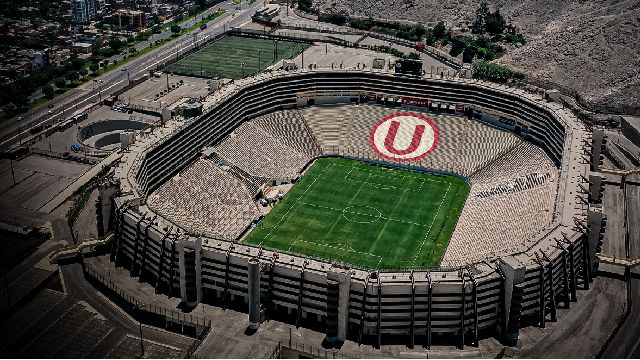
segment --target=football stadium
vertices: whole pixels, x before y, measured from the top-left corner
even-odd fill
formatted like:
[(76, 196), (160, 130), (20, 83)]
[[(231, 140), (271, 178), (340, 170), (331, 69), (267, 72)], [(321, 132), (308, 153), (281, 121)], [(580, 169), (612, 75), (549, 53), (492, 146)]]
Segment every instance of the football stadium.
[[(579, 155), (587, 145), (600, 146), (585, 126), (561, 106), (519, 89), (464, 78), (416, 77), (381, 70), (325, 69), (269, 71), (224, 85), (203, 103), (202, 115), (194, 117), (177, 116), (129, 146), (114, 174), (119, 184), (101, 189), (117, 196), (100, 196), (116, 208), (113, 218), (103, 220), (116, 229), (110, 259), (162, 292), (193, 306), (202, 302), (249, 313), (251, 327), (272, 318), (324, 331), (329, 341), (351, 340), (379, 345), (390, 337), (401, 336), (410, 347), (452, 340), (461, 347), (476, 344), (482, 337), (495, 336), (508, 343), (516, 344), (520, 327), (555, 320), (557, 309), (577, 300), (577, 290), (589, 287), (605, 219), (597, 206), (575, 204), (588, 181), (590, 165)], [(587, 217), (590, 229), (580, 229), (576, 219)]]
[[(250, 0), (125, 3), (89, 6), (93, 0), (77, 0), (56, 10), (60, 23), (31, 7), (11, 7), (3, 29), (12, 37), (0, 73), (7, 88), (0, 105), (0, 236), (3, 247), (0, 293), (0, 353), (7, 357), (134, 358), (636, 358), (640, 355), (639, 291), (640, 287), (640, 110), (628, 64), (618, 64), (632, 45), (635, 22), (622, 19), (638, 10), (626, 2), (607, 3), (595, 14), (591, 2), (541, 9), (538, 3), (470, 1), (437, 6), (428, 1), (382, 2)], [(596, 19), (602, 12), (622, 14), (602, 27)], [(73, 15), (85, 10), (97, 13), (86, 22)]]

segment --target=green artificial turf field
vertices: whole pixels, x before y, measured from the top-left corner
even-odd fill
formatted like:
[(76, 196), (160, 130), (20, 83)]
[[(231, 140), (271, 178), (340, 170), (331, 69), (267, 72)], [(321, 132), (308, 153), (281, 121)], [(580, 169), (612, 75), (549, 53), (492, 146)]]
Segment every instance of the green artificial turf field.
[(469, 187), (465, 180), (455, 177), (421, 173), (398, 169), (390, 169), (353, 160), (338, 158), (320, 158), (312, 165), (300, 180), (253, 230), (245, 239), (248, 243), (340, 262), (362, 268), (379, 269), (438, 267), (468, 195)]
[(210, 77), (217, 77), (235, 79), (239, 79), (261, 71), (280, 60), (293, 58), (309, 46), (309, 44), (286, 41), (280, 41), (234, 36), (226, 36), (212, 43), (169, 66), (168, 71), (179, 74)]

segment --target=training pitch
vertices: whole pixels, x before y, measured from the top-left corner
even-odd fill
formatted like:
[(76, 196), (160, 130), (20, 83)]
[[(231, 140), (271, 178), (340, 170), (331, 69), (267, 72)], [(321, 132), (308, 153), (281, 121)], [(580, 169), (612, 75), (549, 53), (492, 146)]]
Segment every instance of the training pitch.
[(235, 79), (240, 79), (263, 70), (267, 67), (283, 59), (289, 59), (296, 56), (309, 46), (308, 44), (286, 41), (281, 41), (235, 36), (226, 36), (212, 43), (169, 66), (168, 70), (173, 73), (206, 77), (215, 77)]
[(320, 158), (314, 163), (282, 200), (252, 231), (245, 239), (248, 243), (340, 262), (363, 268), (377, 269), (438, 267), (440, 263), (469, 191), (469, 185), (458, 177), (429, 174), (397, 169), (390, 169), (353, 160), (338, 158)]

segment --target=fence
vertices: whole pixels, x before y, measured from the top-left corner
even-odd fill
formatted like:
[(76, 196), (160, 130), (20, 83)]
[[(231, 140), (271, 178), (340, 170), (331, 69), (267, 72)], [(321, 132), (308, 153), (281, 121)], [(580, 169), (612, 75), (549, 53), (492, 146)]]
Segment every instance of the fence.
[[(288, 340), (280, 340), (269, 357), (270, 359), (291, 358), (312, 358), (335, 359), (355, 359), (359, 357), (347, 355), (334, 349), (327, 349), (294, 341), (290, 339)], [(291, 354), (296, 353), (298, 354)]]
[(57, 158), (74, 161), (87, 164), (95, 165), (99, 161), (92, 158), (87, 158), (87, 156), (99, 156), (104, 157), (104, 153), (94, 153), (93, 151), (85, 152), (81, 154), (72, 154), (70, 153), (66, 154), (52, 151), (45, 150), (37, 148), (29, 147), (29, 153), (48, 157)]
[[(106, 293), (115, 297), (115, 302), (119, 305), (133, 317), (142, 322), (149, 323), (156, 326), (164, 324), (164, 328), (169, 328), (173, 324), (190, 327), (194, 330), (192, 336), (199, 338), (204, 331), (208, 332), (211, 325), (211, 320), (191, 314), (185, 314), (180, 311), (142, 302), (134, 295), (125, 290), (112, 281), (110, 276), (106, 276), (91, 266), (85, 263), (83, 267), (85, 275), (94, 280), (97, 284), (99, 289)], [(181, 327), (181, 333), (185, 333), (185, 329)]]
[[(345, 35), (354, 35), (367, 36), (390, 43), (392, 43), (414, 49), (415, 51), (422, 52), (457, 70), (461, 69), (463, 65), (460, 60), (446, 53), (432, 47), (426, 46), (423, 51), (415, 49), (416, 43), (411, 41), (391, 36), (370, 31), (358, 30), (343, 30), (327, 27), (316, 27), (297, 25), (281, 25), (280, 28), (287, 29), (309, 32), (315, 32), (336, 34)], [(345, 43), (349, 43), (346, 40)]]

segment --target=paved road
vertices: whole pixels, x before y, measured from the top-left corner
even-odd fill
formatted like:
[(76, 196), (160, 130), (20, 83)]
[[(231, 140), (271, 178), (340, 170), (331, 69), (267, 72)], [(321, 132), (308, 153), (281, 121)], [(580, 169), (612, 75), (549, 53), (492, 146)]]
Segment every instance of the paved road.
[[(196, 29), (169, 42), (161, 47), (131, 61), (98, 78), (60, 96), (22, 116), (21, 120), (17, 118), (6, 123), (0, 131), (0, 148), (6, 148), (28, 136), (31, 127), (43, 124), (51, 124), (94, 102), (98, 102), (101, 98), (126, 85), (130, 79), (134, 79), (163, 64), (171, 58), (185, 52), (232, 27), (238, 27), (251, 20), (253, 13), (264, 5), (262, 1), (257, 1), (253, 4), (249, 5), (242, 3), (239, 10), (232, 9), (208, 24), (205, 30)], [(220, 8), (229, 8), (236, 5), (226, 3)], [(54, 104), (53, 110), (49, 109), (48, 104)]]
[[(131, 334), (138, 334), (140, 330), (138, 322), (134, 321), (121, 310), (104, 298), (85, 278), (80, 264), (75, 263), (66, 265), (60, 267), (62, 277), (64, 281), (66, 293), (75, 300), (84, 301), (106, 318), (125, 330)], [(143, 326), (143, 339), (150, 340), (164, 344), (177, 345), (182, 348), (188, 347), (188, 344), (193, 340), (183, 336), (151, 327)]]
[[(630, 290), (631, 306), (629, 314), (626, 320), (620, 327), (615, 335), (602, 354), (602, 358), (640, 358), (640, 321), (638, 320), (640, 316), (640, 268), (637, 267), (631, 271), (631, 279), (629, 284)], [(626, 184), (626, 196), (629, 245), (629, 257), (632, 258), (640, 257), (640, 186), (630, 185)]]

